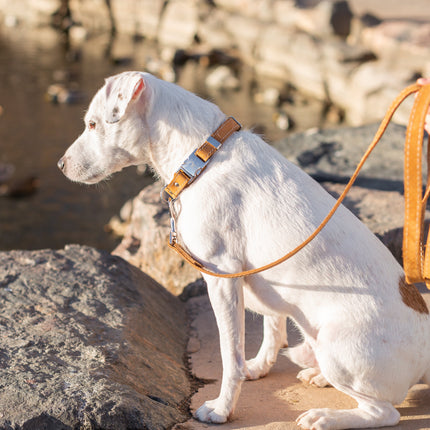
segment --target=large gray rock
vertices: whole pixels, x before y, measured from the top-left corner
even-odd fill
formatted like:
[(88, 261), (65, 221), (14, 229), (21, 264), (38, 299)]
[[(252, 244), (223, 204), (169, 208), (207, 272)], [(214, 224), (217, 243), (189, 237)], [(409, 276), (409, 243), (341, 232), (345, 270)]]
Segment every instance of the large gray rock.
[[(372, 124), (359, 127), (346, 127), (322, 130), (313, 129), (303, 133), (297, 133), (273, 144), (284, 156), (297, 164), (311, 175), (322, 181), (346, 182), (352, 174), (363, 155), (376, 134), (379, 124)], [(406, 127), (394, 123), (391, 123), (377, 146), (365, 164), (356, 183), (371, 188), (399, 191), (403, 189), (403, 176), (404, 144)]]
[(175, 295), (181, 294), (186, 286), (201, 278), (200, 273), (183, 260), (179, 255), (168, 247), (167, 243), (170, 230), (170, 217), (167, 204), (160, 199), (161, 183), (156, 183), (145, 188), (130, 202), (126, 203), (127, 213), (121, 216), (126, 226), (125, 231), (118, 231), (111, 221), (111, 226), (124, 236), (120, 244), (112, 253), (119, 256), (147, 273)]
[(143, 429), (165, 429), (188, 418), (184, 404), (190, 393), (190, 385), (183, 360), (187, 335), (183, 304), (150, 278), (120, 258), (87, 247), (69, 246), (62, 250), (0, 252), (0, 298), (2, 305), (0, 320), (1, 345), (0, 350), (0, 429)]
[[(403, 175), (405, 128), (392, 122), (380, 142), (366, 162), (355, 184), (346, 197), (344, 204), (364, 222), (382, 241), (391, 251), (398, 261), (402, 262), (402, 249), (404, 214)], [(276, 143), (275, 146), (288, 158), (294, 162), (320, 182), (335, 198), (340, 195), (378, 129), (378, 124), (359, 127), (348, 127), (329, 130), (314, 130), (304, 133), (298, 133)], [(426, 211), (426, 219), (430, 219), (430, 212)]]

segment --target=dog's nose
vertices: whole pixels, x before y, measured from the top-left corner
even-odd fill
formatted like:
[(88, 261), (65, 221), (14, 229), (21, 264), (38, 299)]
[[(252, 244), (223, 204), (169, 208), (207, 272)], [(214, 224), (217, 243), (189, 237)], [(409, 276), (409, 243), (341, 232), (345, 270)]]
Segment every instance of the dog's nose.
[(57, 163), (58, 168), (63, 171), (65, 166), (64, 158), (61, 158)]

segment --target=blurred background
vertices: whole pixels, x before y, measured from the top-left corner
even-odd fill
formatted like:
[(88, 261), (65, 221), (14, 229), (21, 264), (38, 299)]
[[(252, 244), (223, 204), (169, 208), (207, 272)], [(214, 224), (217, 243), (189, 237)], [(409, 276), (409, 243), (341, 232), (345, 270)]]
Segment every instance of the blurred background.
[[(364, 124), (379, 120), (396, 92), (421, 75), (430, 75), (430, 4), (427, 0), (398, 1), (394, 0), (170, 0), (0, 0), (0, 250), (21, 249), (61, 248), (68, 243), (84, 244), (111, 251), (119, 241), (104, 228), (126, 201), (154, 180), (144, 168), (130, 167), (107, 182), (92, 187), (70, 183), (56, 167), (56, 162), (83, 129), (82, 119), (87, 105), (106, 77), (127, 70), (147, 71), (212, 100), (247, 127), (251, 127), (275, 144), (290, 134), (312, 129)], [(399, 122), (406, 121), (400, 112)]]

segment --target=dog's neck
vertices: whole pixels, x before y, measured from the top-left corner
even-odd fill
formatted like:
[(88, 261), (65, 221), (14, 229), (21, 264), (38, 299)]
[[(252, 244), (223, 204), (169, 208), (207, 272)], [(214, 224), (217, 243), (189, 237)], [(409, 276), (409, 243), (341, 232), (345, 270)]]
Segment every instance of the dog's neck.
[(148, 151), (150, 165), (167, 184), (174, 174), (192, 151), (204, 143), (205, 139), (212, 134), (225, 119), (226, 117), (217, 106), (196, 96), (190, 94), (178, 86), (158, 80), (151, 85), (152, 95), (151, 109), (146, 116), (146, 125), (150, 131), (150, 139)]

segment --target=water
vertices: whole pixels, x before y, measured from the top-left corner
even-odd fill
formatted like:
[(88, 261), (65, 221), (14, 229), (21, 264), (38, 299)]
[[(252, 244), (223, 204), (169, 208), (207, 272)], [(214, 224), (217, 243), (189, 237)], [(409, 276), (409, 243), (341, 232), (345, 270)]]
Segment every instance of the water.
[[(104, 227), (112, 216), (117, 214), (124, 203), (153, 181), (150, 176), (139, 174), (134, 167), (128, 168), (107, 182), (94, 186), (85, 186), (69, 182), (56, 167), (56, 163), (66, 149), (82, 131), (84, 111), (93, 94), (102, 85), (105, 77), (128, 69), (143, 70), (149, 55), (157, 55), (157, 47), (143, 42), (135, 43), (129, 38), (118, 39), (111, 47), (108, 35), (101, 35), (85, 42), (81, 49), (71, 56), (58, 32), (50, 28), (27, 29), (22, 27), (0, 29), (0, 105), (3, 109), (0, 119), (0, 163), (9, 163), (15, 166), (15, 180), (32, 176), (38, 177), (40, 186), (34, 195), (19, 199), (0, 197), (0, 250), (19, 249), (62, 248), (67, 243), (84, 244), (111, 251), (119, 240), (106, 233)], [(209, 94), (202, 83), (206, 72), (201, 66), (189, 65), (181, 73), (179, 83), (186, 88), (213, 99), (227, 113), (235, 116), (248, 126), (264, 124), (268, 137), (276, 139), (286, 135), (273, 125), (274, 107), (253, 104), (248, 91), (253, 79), (252, 73), (244, 71), (243, 76), (243, 91), (218, 94)], [(54, 81), (58, 71), (66, 71), (84, 97), (81, 102), (74, 104), (53, 104), (46, 100), (46, 90)], [(303, 107), (308, 113), (298, 117), (305, 122), (298, 128), (320, 125), (318, 117), (321, 107), (313, 105)], [(112, 62), (112, 55), (121, 55), (131, 61)], [(106, 55), (107, 48), (111, 48), (111, 57)]]

